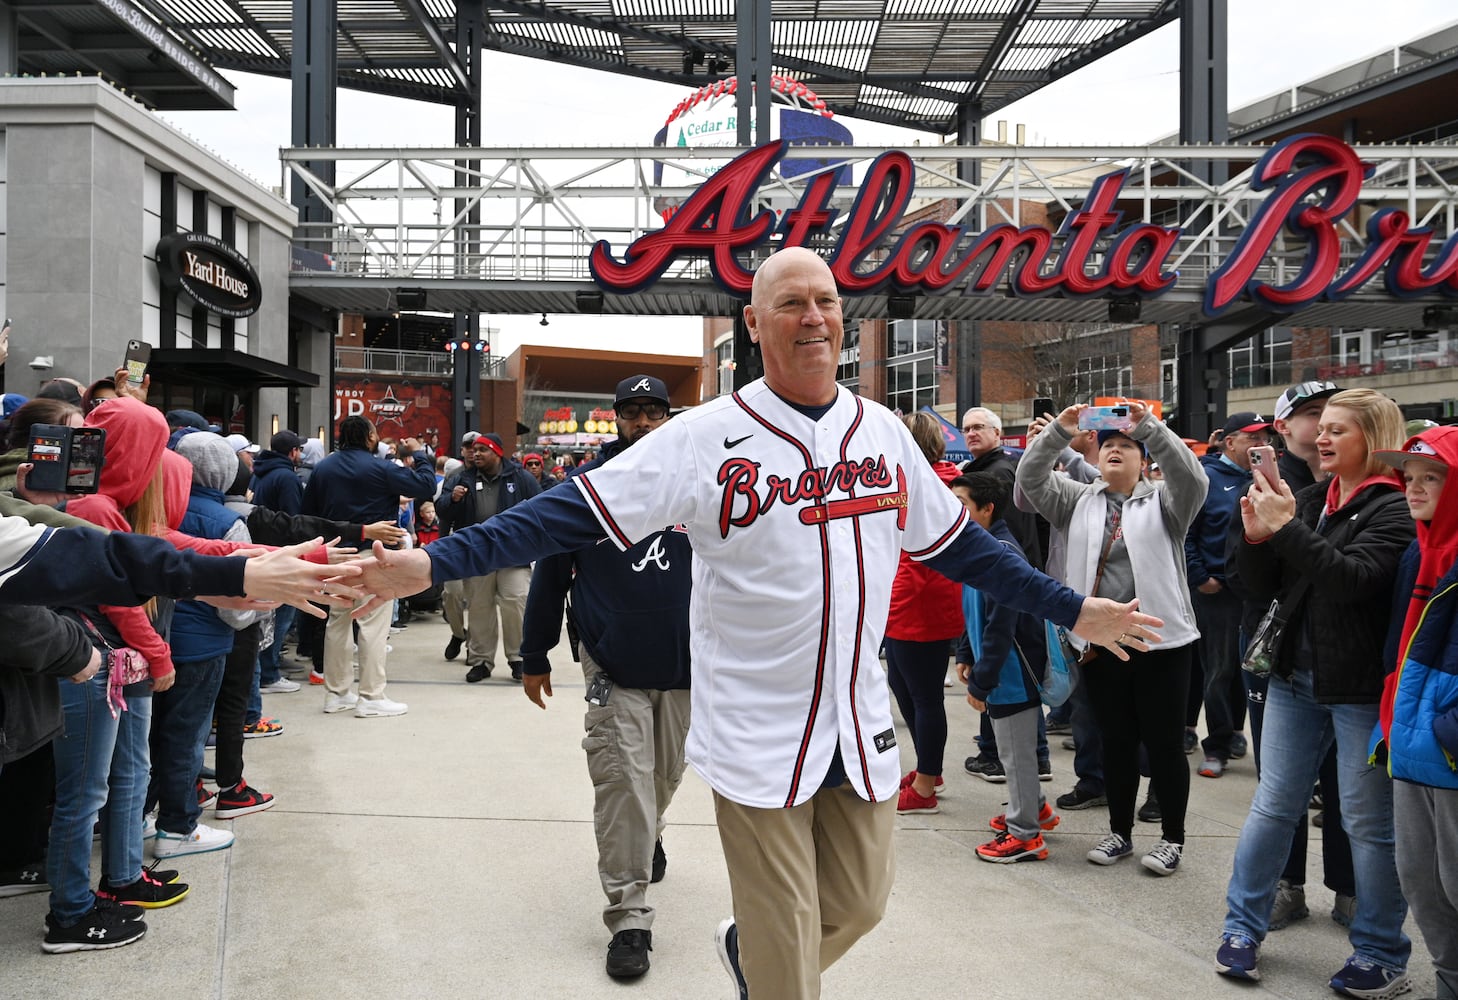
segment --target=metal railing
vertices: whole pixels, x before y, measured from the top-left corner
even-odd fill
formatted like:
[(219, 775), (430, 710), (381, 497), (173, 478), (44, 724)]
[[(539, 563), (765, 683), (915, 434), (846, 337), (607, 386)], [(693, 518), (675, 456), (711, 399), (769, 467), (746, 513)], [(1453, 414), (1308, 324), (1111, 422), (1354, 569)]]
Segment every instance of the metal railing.
[[(663, 226), (662, 212), (681, 203), (741, 149), (637, 147), (564, 149), (401, 149), (290, 148), (280, 151), (285, 173), (297, 176), (330, 208), (335, 222), (300, 226), (293, 269), (372, 278), (517, 282), (588, 280), (588, 251), (603, 239), (618, 257), (632, 241)], [(1001, 222), (1020, 223), (1077, 208), (1097, 177), (1116, 170), (1129, 171), (1119, 201), (1124, 227), (1145, 220), (1184, 226), (1167, 266), (1178, 273), (1174, 292), (1196, 297), (1215, 268), (1227, 259), (1268, 192), (1251, 190), (1251, 165), (1267, 148), (1236, 146), (1024, 147), (938, 147), (905, 148), (915, 167), (916, 196), (908, 213), (940, 202), (952, 206), (945, 222), (976, 231)], [(1349, 266), (1367, 246), (1366, 221), (1380, 207), (1405, 209), (1414, 226), (1432, 226), (1441, 236), (1458, 230), (1458, 147), (1415, 146), (1353, 146), (1372, 171), (1362, 184), (1356, 208), (1339, 225), (1342, 263)], [(780, 212), (796, 206), (807, 183), (826, 171), (849, 168), (853, 182), (839, 185), (829, 203), (846, 220), (862, 176), (886, 147), (790, 148), (781, 165), (804, 171), (791, 179), (782, 168), (761, 186), (758, 201)], [(1305, 243), (1280, 237), (1265, 256), (1255, 277), (1274, 286), (1295, 280), (1306, 263)], [(706, 278), (709, 272), (703, 259), (680, 260), (667, 271), (665, 278)], [(1234, 175), (1222, 183), (1204, 183), (1192, 165), (1219, 163)], [(970, 163), (979, 164), (982, 180), (976, 184), (959, 176)], [(329, 185), (314, 171), (331, 163), (337, 180)], [(1101, 237), (1089, 262), (1096, 266), (1109, 242)]]
[(419, 351), (350, 347), (337, 347), (335, 353), (335, 370), (341, 372), (351, 372), (408, 375), (437, 378), (450, 378), (454, 370), (452, 355), (445, 351)]

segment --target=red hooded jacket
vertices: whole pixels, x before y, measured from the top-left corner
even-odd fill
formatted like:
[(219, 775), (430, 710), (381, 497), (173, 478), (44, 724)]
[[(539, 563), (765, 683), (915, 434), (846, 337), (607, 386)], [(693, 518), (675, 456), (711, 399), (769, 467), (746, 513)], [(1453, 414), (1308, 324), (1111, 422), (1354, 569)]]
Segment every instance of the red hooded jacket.
[[(897, 574), (893, 584), (885, 634), (887, 638), (908, 641), (928, 642), (956, 638), (962, 634), (966, 626), (963, 618), (961, 585), (909, 557), (903, 552), (900, 556)], [(933, 470), (947, 484), (959, 475), (958, 467), (950, 462), (940, 461), (933, 464)]]

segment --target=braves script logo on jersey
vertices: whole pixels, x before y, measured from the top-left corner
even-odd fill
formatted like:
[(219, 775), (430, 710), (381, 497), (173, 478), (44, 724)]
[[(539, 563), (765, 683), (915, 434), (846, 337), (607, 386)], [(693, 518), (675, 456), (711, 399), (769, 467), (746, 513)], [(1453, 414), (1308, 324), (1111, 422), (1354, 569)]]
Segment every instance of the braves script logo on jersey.
[[(907, 503), (906, 476), (898, 465), (894, 478), (883, 456), (857, 460), (840, 461), (829, 467), (809, 468), (793, 479), (771, 474), (760, 483), (760, 464), (744, 458), (730, 458), (721, 465), (717, 480), (724, 490), (719, 521), (721, 537), (727, 537), (731, 527), (748, 527), (777, 503), (787, 506), (808, 502), (814, 505), (800, 510), (800, 521), (808, 525), (821, 524), (833, 519), (890, 510), (898, 512), (898, 528), (904, 528)], [(832, 492), (848, 492), (857, 487), (876, 489), (890, 487), (895, 483), (896, 491), (824, 502)]]

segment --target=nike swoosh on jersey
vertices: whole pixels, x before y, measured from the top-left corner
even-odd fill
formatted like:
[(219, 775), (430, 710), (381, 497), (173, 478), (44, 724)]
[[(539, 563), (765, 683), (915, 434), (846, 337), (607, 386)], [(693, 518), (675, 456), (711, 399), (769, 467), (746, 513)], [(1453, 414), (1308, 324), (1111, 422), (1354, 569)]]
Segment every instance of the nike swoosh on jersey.
[(1222, 488), (1227, 492), (1237, 487), (1235, 485), (1229, 485)]
[(753, 432), (737, 439), (731, 440), (726, 436), (723, 443), (726, 449), (732, 449), (743, 443), (744, 441), (753, 436)]

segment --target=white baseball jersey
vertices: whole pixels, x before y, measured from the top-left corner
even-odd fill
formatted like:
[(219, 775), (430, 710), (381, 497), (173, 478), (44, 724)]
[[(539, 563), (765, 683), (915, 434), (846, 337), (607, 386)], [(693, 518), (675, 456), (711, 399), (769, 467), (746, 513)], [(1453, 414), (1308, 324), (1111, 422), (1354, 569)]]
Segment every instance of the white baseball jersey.
[(941, 553), (967, 524), (966, 511), (935, 474), (900, 420), (883, 407), (840, 388), (832, 408), (815, 422), (780, 399), (761, 380), (673, 419), (605, 466), (572, 479), (612, 540), (623, 548), (668, 524), (685, 524), (695, 552), (691, 603), (692, 719), (686, 748), (688, 761), (717, 792), (740, 804), (771, 809), (804, 803), (819, 789), (839, 745), (850, 785), (863, 797), (876, 802), (896, 795), (900, 774), (887, 683), (878, 656), (900, 551), (922, 559)]

